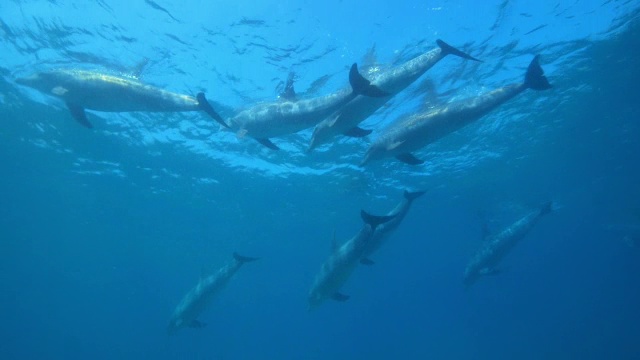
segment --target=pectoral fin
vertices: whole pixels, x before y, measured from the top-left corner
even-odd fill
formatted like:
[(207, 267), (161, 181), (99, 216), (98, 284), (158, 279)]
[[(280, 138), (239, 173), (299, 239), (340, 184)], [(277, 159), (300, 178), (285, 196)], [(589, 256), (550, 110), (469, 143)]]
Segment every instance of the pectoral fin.
[(216, 112), (208, 101), (203, 93), (201, 92), (197, 94), (196, 98), (198, 102), (198, 107), (206, 113), (221, 125), (227, 128), (231, 128), (226, 123), (222, 117)]
[(362, 258), (361, 260), (360, 258), (360, 263), (364, 265), (370, 266), (375, 264), (375, 262), (368, 258)]
[(329, 126), (329, 127), (333, 127), (337, 122), (340, 116), (340, 114), (337, 114), (333, 116), (327, 123)]
[(260, 139), (256, 139), (259, 143), (265, 146), (270, 149), (275, 150), (280, 150), (280, 148), (273, 143), (267, 138), (264, 138)]
[(93, 128), (93, 126), (88, 120), (85, 113), (84, 108), (78, 105), (71, 103), (67, 102), (66, 104), (71, 113), (72, 117), (78, 122), (82, 125), (88, 128)]
[(424, 161), (417, 158), (413, 155), (410, 153), (404, 153), (396, 156), (397, 159), (407, 164), (412, 165), (419, 165), (424, 163)]
[(373, 131), (371, 130), (367, 130), (356, 126), (356, 127), (350, 129), (343, 134), (347, 136), (359, 138), (364, 137), (368, 135)]
[(336, 301), (343, 302), (347, 301), (350, 297), (347, 295), (342, 294), (342, 293), (337, 292), (333, 294), (332, 299)]

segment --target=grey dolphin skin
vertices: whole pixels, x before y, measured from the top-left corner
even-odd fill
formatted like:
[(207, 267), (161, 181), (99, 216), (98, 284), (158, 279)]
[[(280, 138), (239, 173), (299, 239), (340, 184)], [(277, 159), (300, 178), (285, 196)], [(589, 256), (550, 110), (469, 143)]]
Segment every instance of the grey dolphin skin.
[(494, 236), (490, 236), (484, 240), (483, 245), (470, 261), (465, 270), (463, 283), (467, 287), (473, 285), (481, 276), (495, 274), (499, 271), (496, 267), (499, 263), (521, 239), (525, 237), (535, 224), (537, 224), (540, 218), (552, 211), (552, 203), (548, 202), (540, 209), (532, 212), (523, 217), (499, 233)]
[(171, 92), (149, 85), (144, 84), (135, 79), (120, 77), (91, 71), (71, 69), (61, 69), (47, 72), (36, 73), (28, 77), (16, 79), (17, 83), (36, 89), (46, 94), (60, 98), (65, 102), (75, 120), (87, 128), (93, 127), (86, 117), (85, 109), (106, 112), (132, 112), (136, 111), (155, 112), (203, 111), (223, 126), (228, 127), (220, 115), (215, 112), (202, 93), (197, 94), (196, 98)]
[(234, 253), (232, 262), (226, 265), (213, 274), (200, 279), (196, 286), (191, 289), (183, 298), (174, 311), (167, 330), (169, 334), (173, 334), (178, 330), (185, 327), (198, 328), (203, 327), (207, 325), (197, 320), (198, 316), (206, 309), (210, 302), (226, 285), (243, 264), (257, 260), (258, 258), (245, 257)]
[(416, 157), (411, 153), (477, 120), (527, 89), (544, 90), (552, 88), (539, 64), (539, 56), (535, 56), (528, 67), (523, 83), (509, 85), (473, 98), (452, 103), (399, 119), (381, 131), (380, 136), (371, 144), (361, 164), (363, 166), (372, 161), (388, 157), (395, 157), (402, 162), (412, 165), (418, 165), (424, 162)]
[(393, 219), (393, 216), (373, 216), (361, 210), (361, 216), (365, 224), (357, 234), (339, 247), (334, 244), (334, 248), (331, 255), (324, 263), (321, 268), (309, 293), (308, 299), (309, 305), (309, 310), (316, 308), (326, 300), (330, 298), (339, 301), (346, 301), (349, 297), (339, 292), (340, 289), (357, 266), (364, 253), (368, 242), (371, 238), (378, 226)]
[(325, 96), (310, 99), (298, 100), (289, 100), (296, 97), (291, 94), (288, 100), (284, 97), (282, 101), (258, 104), (246, 110), (242, 111), (230, 119), (230, 126), (237, 133), (238, 137), (250, 136), (268, 148), (275, 150), (280, 149), (268, 138), (291, 134), (313, 126), (326, 117), (359, 95), (370, 97), (382, 97), (388, 94), (374, 86), (358, 72), (357, 64), (353, 64), (350, 69), (349, 80), (352, 90), (344, 89)]
[(426, 193), (424, 191), (414, 192), (410, 192), (405, 190), (403, 196), (403, 200), (392, 210), (386, 215), (394, 217), (389, 221), (377, 227), (372, 237), (368, 242), (362, 258), (360, 259), (360, 263), (367, 265), (371, 265), (374, 263), (370, 258), (371, 255), (377, 251), (388, 238), (391, 233), (396, 230), (407, 214), (414, 200)]
[(341, 134), (353, 137), (362, 137), (368, 135), (372, 131), (359, 128), (358, 124), (363, 121), (374, 113), (394, 96), (410, 85), (441, 60), (448, 55), (454, 55), (470, 60), (481, 61), (449, 45), (441, 40), (436, 40), (437, 47), (402, 64), (379, 74), (371, 83), (390, 95), (383, 97), (367, 97), (359, 96), (321, 122), (315, 128), (308, 149), (311, 150), (322, 144), (329, 142), (335, 136)]

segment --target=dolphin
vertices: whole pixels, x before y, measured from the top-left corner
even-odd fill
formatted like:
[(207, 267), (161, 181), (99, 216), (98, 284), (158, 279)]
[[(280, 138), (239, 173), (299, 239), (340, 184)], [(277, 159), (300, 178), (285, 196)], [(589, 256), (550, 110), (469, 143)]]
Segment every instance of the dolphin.
[(201, 328), (207, 325), (197, 320), (198, 316), (206, 309), (212, 298), (220, 292), (244, 263), (258, 260), (258, 258), (247, 257), (234, 253), (233, 256), (234, 260), (220, 269), (212, 275), (201, 278), (195, 287), (192, 288), (183, 298), (174, 311), (168, 327), (168, 334), (174, 334), (178, 329), (186, 327)]
[(382, 97), (357, 97), (321, 122), (315, 128), (308, 149), (309, 151), (324, 143), (328, 142), (339, 133), (352, 137), (364, 137), (372, 132), (361, 128), (357, 125), (370, 116), (393, 97), (410, 85), (441, 60), (448, 55), (454, 55), (470, 60), (481, 61), (461, 51), (438, 39), (436, 43), (438, 47), (414, 58), (398, 66), (383, 72), (376, 76), (371, 82), (389, 95)]
[(280, 149), (268, 138), (294, 133), (313, 126), (326, 117), (355, 98), (359, 95), (370, 97), (380, 97), (388, 95), (374, 86), (358, 72), (357, 64), (353, 64), (350, 69), (349, 78), (351, 90), (343, 89), (325, 96), (301, 100), (295, 100), (295, 94), (289, 93), (279, 101), (259, 104), (240, 112), (229, 120), (230, 127), (239, 137), (250, 136), (266, 147), (275, 150)]
[(497, 274), (499, 271), (496, 267), (498, 264), (519, 241), (526, 236), (526, 235), (541, 218), (552, 211), (552, 203), (548, 202), (541, 208), (526, 215), (496, 235), (485, 238), (482, 247), (475, 254), (466, 267), (463, 281), (466, 287), (473, 285), (481, 276)]
[(366, 265), (371, 265), (374, 263), (369, 257), (378, 250), (384, 242), (385, 243), (391, 233), (396, 230), (408, 212), (414, 200), (426, 193), (424, 191), (414, 192), (410, 192), (405, 190), (403, 195), (403, 200), (393, 209), (386, 215), (393, 217), (391, 220), (378, 226), (370, 240), (368, 242), (366, 248), (363, 253), (363, 257), (360, 259), (360, 263)]
[(362, 209), (361, 216), (365, 224), (357, 234), (338, 248), (334, 241), (333, 251), (329, 258), (323, 264), (308, 295), (309, 310), (315, 308), (330, 298), (343, 302), (350, 297), (339, 292), (340, 289), (357, 266), (365, 251), (368, 243), (378, 226), (393, 219), (393, 216), (378, 216), (370, 215)]
[(537, 54), (533, 59), (527, 69), (523, 83), (511, 84), (473, 98), (451, 103), (397, 120), (381, 131), (380, 135), (370, 146), (361, 164), (362, 167), (371, 161), (393, 156), (405, 163), (412, 165), (418, 165), (424, 162), (411, 153), (469, 124), (485, 115), (499, 106), (527, 89), (544, 90), (552, 88), (539, 64), (539, 58)]
[(59, 69), (46, 72), (36, 73), (28, 77), (15, 79), (18, 84), (24, 85), (61, 99), (65, 102), (74, 119), (87, 128), (94, 127), (87, 119), (85, 109), (106, 112), (131, 112), (135, 111), (160, 112), (203, 111), (222, 125), (228, 127), (220, 115), (214, 110), (205, 97), (204, 93), (198, 93), (196, 97), (170, 92), (150, 85), (144, 84), (136, 79), (110, 75), (92, 71), (73, 69)]

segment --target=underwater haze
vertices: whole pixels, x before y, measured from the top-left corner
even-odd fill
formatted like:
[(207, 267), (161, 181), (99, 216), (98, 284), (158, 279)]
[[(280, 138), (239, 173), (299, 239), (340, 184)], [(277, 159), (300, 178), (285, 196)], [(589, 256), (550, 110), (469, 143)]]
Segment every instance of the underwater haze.
[[(203, 1), (147, 0), (125, 1), (3, 0), (0, 4), (0, 342), (1, 359), (640, 359), (640, 68), (640, 3), (632, 0), (522, 1), (396, 1), (367, 3), (351, 1)], [(338, 137), (310, 152), (306, 152), (313, 128), (271, 139), (282, 149), (276, 152), (247, 137), (226, 130), (203, 112), (86, 112), (94, 128), (80, 127), (62, 101), (17, 83), (15, 79), (58, 68), (83, 69), (130, 78), (181, 94), (204, 93), (224, 119), (259, 102), (277, 101), (291, 72), (298, 99), (325, 95), (348, 85), (348, 68), (356, 61), (364, 72), (393, 67), (436, 47), (439, 38), (483, 62), (448, 56), (360, 125), (374, 132), (363, 138)], [(553, 89), (525, 92), (474, 123), (413, 153), (426, 163), (414, 167), (391, 158), (359, 166), (369, 145), (396, 119), (522, 81), (529, 62), (536, 54)], [(310, 312), (307, 296), (324, 261), (332, 254), (333, 237), (340, 245), (363, 228), (359, 210), (385, 215), (402, 200), (404, 190), (425, 191), (367, 266), (359, 265), (339, 292), (350, 296), (346, 301), (329, 300)], [(495, 234), (550, 200), (554, 207), (501, 261), (491, 276), (483, 276), (470, 288), (462, 284), (466, 265), (483, 244), (483, 231)], [(166, 333), (174, 309), (199, 280), (232, 262), (234, 253), (261, 259), (244, 265), (197, 319), (207, 326)]]

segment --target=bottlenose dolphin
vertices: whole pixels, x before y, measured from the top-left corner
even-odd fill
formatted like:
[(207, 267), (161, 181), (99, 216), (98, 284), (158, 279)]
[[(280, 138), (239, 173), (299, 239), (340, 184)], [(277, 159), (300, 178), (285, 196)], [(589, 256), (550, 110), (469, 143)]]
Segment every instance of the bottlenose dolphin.
[(532, 212), (523, 217), (496, 235), (485, 238), (482, 246), (479, 251), (475, 254), (465, 269), (464, 278), (463, 283), (468, 287), (474, 284), (482, 275), (491, 275), (500, 272), (496, 267), (498, 264), (519, 241), (526, 236), (526, 235), (541, 218), (552, 211), (552, 203), (548, 202), (540, 209)]
[(204, 93), (198, 93), (196, 97), (174, 93), (149, 85), (141, 83), (137, 79), (121, 77), (91, 71), (72, 69), (60, 69), (47, 72), (36, 73), (28, 77), (16, 79), (16, 83), (34, 88), (46, 94), (60, 98), (65, 102), (75, 120), (87, 128), (93, 128), (85, 113), (85, 109), (106, 112), (132, 112), (136, 111), (159, 112), (203, 111), (224, 126), (228, 127), (220, 115), (216, 113), (205, 97)]
[(476, 97), (452, 103), (399, 119), (381, 131), (380, 135), (370, 146), (361, 165), (364, 165), (371, 161), (393, 156), (399, 160), (408, 164), (415, 165), (424, 163), (411, 153), (463, 127), (480, 118), (499, 106), (527, 89), (544, 90), (552, 88), (539, 64), (539, 56), (535, 56), (528, 67), (523, 83), (508, 85)]
[(392, 232), (396, 230), (408, 212), (414, 200), (426, 193), (424, 191), (416, 192), (410, 192), (405, 190), (403, 200), (393, 209), (386, 215), (393, 217), (391, 220), (377, 227), (373, 235), (367, 244), (359, 263), (366, 265), (371, 265), (374, 263), (370, 258), (371, 255), (376, 252), (387, 239)]
[(244, 263), (258, 260), (258, 258), (245, 257), (234, 253), (233, 256), (234, 260), (211, 275), (201, 278), (195, 287), (192, 288), (184, 297), (175, 309), (170, 321), (168, 328), (168, 333), (173, 334), (179, 329), (184, 327), (199, 328), (203, 327), (207, 325), (197, 320), (198, 316), (204, 311), (212, 299), (218, 292), (224, 288), (229, 281)]
[(321, 122), (315, 128), (308, 149), (309, 151), (320, 145), (327, 142), (336, 135), (341, 134), (353, 137), (362, 137), (368, 135), (372, 131), (359, 128), (358, 124), (366, 119), (393, 97), (415, 81), (447, 55), (454, 55), (470, 60), (481, 61), (449, 45), (441, 40), (436, 40), (438, 47), (414, 58), (398, 66), (378, 74), (371, 83), (390, 95), (383, 97), (357, 97)]
[(378, 226), (393, 219), (393, 216), (377, 216), (371, 215), (362, 210), (361, 216), (365, 224), (357, 234), (339, 247), (335, 244), (335, 239), (332, 253), (322, 266), (308, 295), (309, 308), (310, 310), (318, 306), (326, 300), (330, 298), (339, 301), (346, 301), (350, 297), (340, 293), (339, 290), (357, 266), (364, 253), (368, 242)]
[(290, 93), (277, 102), (261, 103), (239, 113), (229, 120), (230, 127), (237, 133), (238, 137), (250, 136), (268, 148), (275, 150), (280, 149), (268, 138), (294, 133), (313, 126), (326, 117), (359, 95), (374, 97), (386, 96), (387, 94), (374, 86), (358, 72), (357, 65), (352, 64), (349, 74), (349, 81), (352, 89), (343, 89), (328, 95), (311, 99), (295, 100), (295, 94)]

